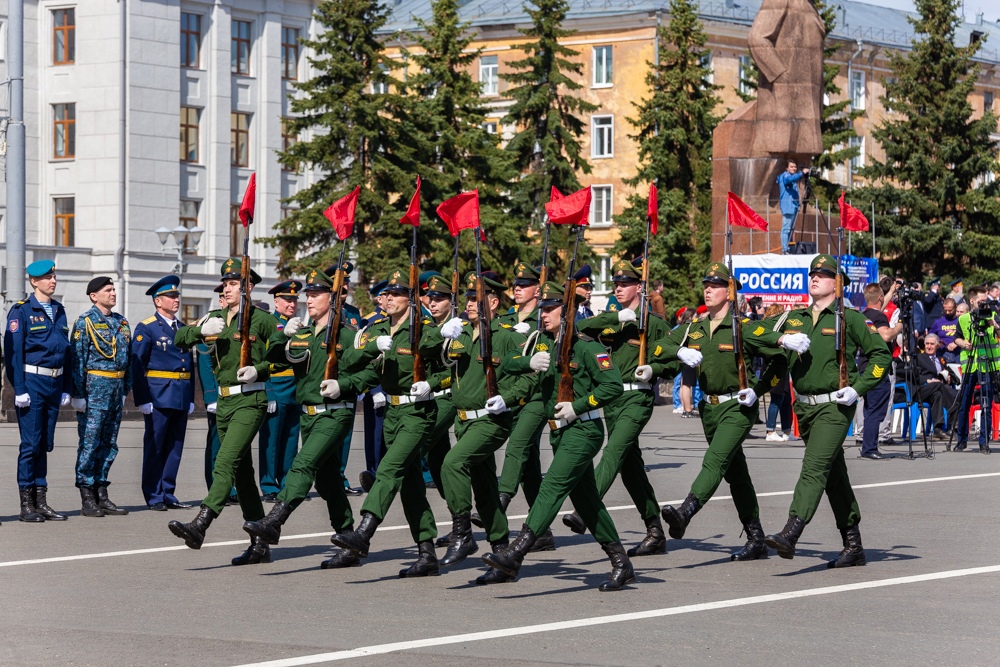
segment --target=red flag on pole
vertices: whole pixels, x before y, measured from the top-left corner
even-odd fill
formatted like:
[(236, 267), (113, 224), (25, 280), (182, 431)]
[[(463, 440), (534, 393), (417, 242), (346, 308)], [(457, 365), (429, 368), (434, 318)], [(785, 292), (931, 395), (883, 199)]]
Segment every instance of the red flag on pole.
[(255, 211), (255, 196), (256, 186), (255, 173), (252, 173), (249, 179), (241, 205), (238, 214), (241, 221), (245, 228), (252, 224)]
[(845, 193), (843, 190), (838, 201), (840, 213), (841, 225), (846, 231), (869, 231), (869, 222), (865, 215), (858, 209), (845, 202)]
[(768, 230), (767, 222), (756, 213), (733, 193), (729, 191), (727, 203), (728, 222), (733, 225), (766, 231)]
[(544, 206), (552, 224), (562, 225), (564, 224), (584, 226), (589, 224), (589, 215), (592, 196), (591, 188), (588, 186), (576, 192), (558, 199), (553, 199)]
[(564, 196), (555, 186), (551, 186), (550, 201), (555, 201), (564, 198)]
[(647, 216), (649, 221), (651, 233), (655, 236), (658, 231), (658, 193), (655, 184), (650, 184), (647, 208)]
[(416, 189), (411, 199), (405, 215), (400, 219), (400, 223), (413, 226), (419, 226), (420, 214), (420, 194), (421, 180), (419, 175), (416, 180)]
[(355, 212), (360, 192), (360, 186), (356, 186), (354, 190), (349, 194), (333, 203), (323, 212), (325, 217), (330, 221), (339, 239), (342, 241), (349, 237), (353, 232)]
[(462, 229), (472, 229), (480, 226), (479, 213), (478, 189), (461, 193), (441, 203), (436, 210), (439, 216), (445, 221), (452, 236), (456, 237)]

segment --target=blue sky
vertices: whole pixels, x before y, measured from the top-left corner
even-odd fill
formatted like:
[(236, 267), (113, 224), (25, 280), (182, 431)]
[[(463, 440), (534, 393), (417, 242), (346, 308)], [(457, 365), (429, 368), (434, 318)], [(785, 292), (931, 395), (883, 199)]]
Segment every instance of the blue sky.
[[(984, 13), (986, 21), (995, 21), (1000, 18), (1000, 11), (995, 2), (991, 2), (986, 0), (965, 0), (964, 5), (966, 20), (971, 23), (975, 20), (975, 15), (980, 12)], [(913, 0), (858, 0), (867, 4), (911, 11), (915, 11)]]

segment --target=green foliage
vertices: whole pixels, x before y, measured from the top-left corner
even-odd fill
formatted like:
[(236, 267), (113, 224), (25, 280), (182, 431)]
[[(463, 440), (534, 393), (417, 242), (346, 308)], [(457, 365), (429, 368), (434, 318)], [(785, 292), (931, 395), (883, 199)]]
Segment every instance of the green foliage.
[(757, 96), (757, 91), (759, 74), (759, 70), (755, 62), (751, 56), (749, 63), (746, 67), (741, 67), (738, 72), (738, 82), (734, 89), (738, 97), (745, 103), (755, 100)]

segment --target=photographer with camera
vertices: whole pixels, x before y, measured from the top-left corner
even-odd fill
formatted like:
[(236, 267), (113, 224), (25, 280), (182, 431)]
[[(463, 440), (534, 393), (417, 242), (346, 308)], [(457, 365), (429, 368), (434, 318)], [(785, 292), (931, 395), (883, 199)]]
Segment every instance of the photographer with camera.
[(966, 448), (969, 432), (969, 411), (974, 399), (975, 389), (979, 385), (980, 409), (981, 418), (978, 440), (981, 453), (991, 453), (988, 442), (992, 427), (992, 407), (994, 391), (993, 381), (1000, 357), (1000, 343), (998, 343), (996, 309), (987, 302), (985, 289), (981, 287), (972, 287), (966, 296), (971, 312), (959, 316), (955, 343), (961, 350), (960, 357), (963, 368), (960, 402), (956, 417), (957, 429), (957, 443), (953, 450), (962, 451)]
[(789, 160), (785, 171), (780, 174), (777, 178), (779, 193), (779, 205), (782, 216), (781, 239), (781, 254), (789, 254), (790, 250), (789, 245), (794, 231), (795, 223), (800, 208), (799, 181), (804, 177), (808, 178), (811, 169), (806, 168), (799, 172), (797, 163), (793, 160)]
[(930, 404), (933, 427), (933, 438), (945, 441), (948, 437), (945, 430), (944, 408), (954, 409), (958, 392), (952, 384), (957, 383), (958, 378), (941, 356), (941, 346), (939, 338), (936, 334), (930, 333), (924, 339), (924, 353), (916, 355), (917, 377), (917, 387), (914, 398), (921, 403), (925, 402)]

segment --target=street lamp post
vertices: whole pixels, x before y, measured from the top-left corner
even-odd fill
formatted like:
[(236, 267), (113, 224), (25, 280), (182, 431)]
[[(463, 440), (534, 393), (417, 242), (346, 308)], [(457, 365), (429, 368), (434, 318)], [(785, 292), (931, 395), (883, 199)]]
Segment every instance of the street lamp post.
[(177, 262), (172, 270), (173, 274), (182, 275), (185, 271), (187, 264), (184, 258), (185, 245), (189, 240), (192, 249), (197, 249), (204, 230), (197, 226), (190, 228), (181, 225), (174, 228), (160, 227), (155, 230), (161, 243), (164, 256), (168, 248), (168, 244), (172, 238), (175, 245), (173, 249), (177, 252)]

